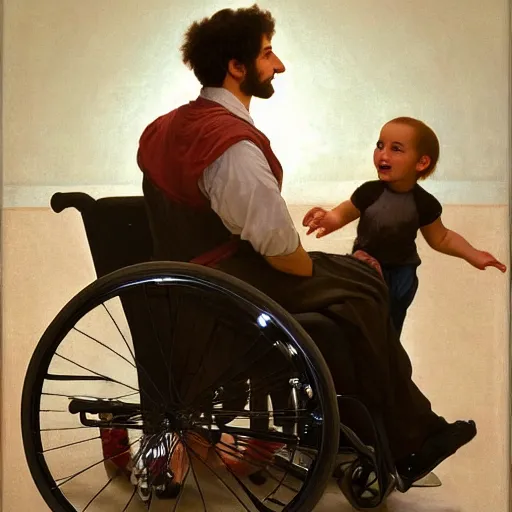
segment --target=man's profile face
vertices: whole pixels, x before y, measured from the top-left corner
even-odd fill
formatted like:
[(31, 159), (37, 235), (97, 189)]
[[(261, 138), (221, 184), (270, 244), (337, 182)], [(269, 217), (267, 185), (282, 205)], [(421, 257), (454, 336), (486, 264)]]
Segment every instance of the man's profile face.
[(272, 50), (271, 41), (265, 34), (262, 39), (262, 45), (260, 53), (254, 62), (246, 67), (246, 74), (244, 79), (240, 85), (240, 90), (246, 95), (266, 99), (270, 98), (274, 92), (272, 81), (276, 73), (281, 73), (285, 71), (284, 65)]

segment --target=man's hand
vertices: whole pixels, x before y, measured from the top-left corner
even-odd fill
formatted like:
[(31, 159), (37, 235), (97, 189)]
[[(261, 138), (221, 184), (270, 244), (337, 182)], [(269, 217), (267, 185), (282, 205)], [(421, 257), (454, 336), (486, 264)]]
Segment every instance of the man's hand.
[(351, 255), (355, 258), (359, 260), (364, 262), (375, 269), (380, 275), (384, 280), (384, 278), (381, 266), (377, 259), (376, 259), (364, 251), (358, 250)]
[(467, 260), (471, 265), (480, 270), (484, 270), (490, 266), (494, 267), (505, 273), (507, 269), (506, 265), (497, 260), (493, 255), (485, 251), (474, 250), (476, 251), (468, 257), (467, 256)]
[(316, 238), (319, 238), (331, 233), (340, 227), (340, 221), (338, 215), (333, 211), (327, 211), (324, 209), (319, 207), (315, 207), (308, 211), (303, 220), (303, 226), (308, 228), (307, 235), (309, 235), (316, 231), (317, 231)]

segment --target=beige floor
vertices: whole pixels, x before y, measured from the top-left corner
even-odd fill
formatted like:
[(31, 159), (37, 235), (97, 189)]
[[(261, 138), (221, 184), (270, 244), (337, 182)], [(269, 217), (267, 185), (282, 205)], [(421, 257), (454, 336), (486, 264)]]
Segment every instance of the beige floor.
[[(483, 273), (458, 260), (434, 253), (420, 239), (419, 247), (424, 263), (420, 270), (420, 288), (406, 324), (403, 339), (413, 361), (415, 379), (431, 400), (436, 411), (448, 419), (475, 418), (479, 429), (477, 439), (455, 456), (440, 466), (436, 472), (445, 484), (439, 489), (415, 489), (404, 495), (395, 494), (389, 499), (387, 510), (397, 512), (505, 512), (508, 508), (509, 481), (508, 410), (508, 378), (509, 338), (508, 331), (509, 277), (491, 269)], [(20, 435), (20, 393), (27, 364), (41, 334), (62, 306), (94, 277), (86, 240), (77, 214), (71, 211), (56, 215), (45, 209), (3, 210), (3, 333), (1, 454), (3, 467), (2, 498), (4, 512), (49, 510), (36, 490), (28, 473)], [(444, 222), (481, 248), (488, 250), (508, 262), (508, 220), (506, 207), (445, 207)], [(350, 228), (322, 241), (304, 239), (305, 248), (344, 253), (349, 250), (354, 228)], [(333, 483), (316, 510), (347, 512), (351, 509)], [(292, 213), (298, 222), (305, 207), (292, 207)]]

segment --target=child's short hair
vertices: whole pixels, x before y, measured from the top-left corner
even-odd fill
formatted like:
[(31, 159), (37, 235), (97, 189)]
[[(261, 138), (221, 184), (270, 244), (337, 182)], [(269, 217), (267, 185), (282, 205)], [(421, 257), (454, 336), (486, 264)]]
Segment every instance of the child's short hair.
[(395, 123), (405, 124), (415, 129), (417, 136), (416, 145), (418, 153), (422, 156), (425, 155), (430, 157), (431, 162), (428, 168), (419, 174), (418, 180), (424, 180), (434, 172), (439, 158), (440, 147), (438, 138), (433, 130), (422, 121), (409, 117), (399, 117), (390, 121), (386, 124)]

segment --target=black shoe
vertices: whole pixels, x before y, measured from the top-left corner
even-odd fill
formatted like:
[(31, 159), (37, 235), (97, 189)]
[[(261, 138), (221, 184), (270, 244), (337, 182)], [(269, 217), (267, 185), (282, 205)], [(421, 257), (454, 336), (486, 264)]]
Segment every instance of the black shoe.
[(423, 445), (419, 451), (403, 458), (396, 462), (396, 469), (404, 485), (403, 493), (410, 488), (414, 482), (429, 474), (433, 469), (463, 446), (469, 442), (475, 437), (477, 432), (475, 421), (458, 421), (449, 425), (427, 438)]

